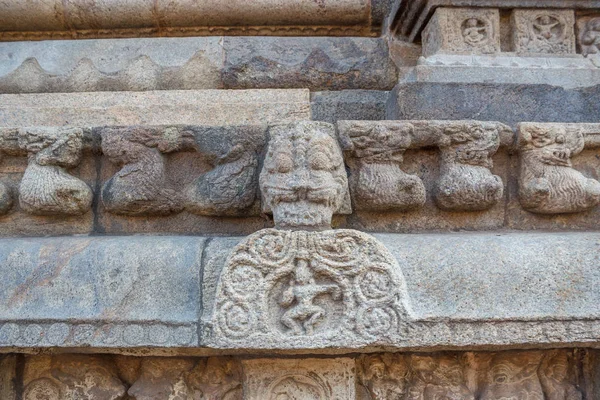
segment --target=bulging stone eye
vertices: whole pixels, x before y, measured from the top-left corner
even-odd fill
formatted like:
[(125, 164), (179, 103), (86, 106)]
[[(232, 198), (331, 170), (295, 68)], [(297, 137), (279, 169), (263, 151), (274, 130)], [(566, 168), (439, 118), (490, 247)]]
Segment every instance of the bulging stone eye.
[(331, 163), (329, 159), (326, 155), (321, 152), (316, 153), (310, 157), (309, 164), (310, 168), (314, 170), (326, 170), (331, 168)]
[(276, 171), (280, 173), (287, 173), (291, 171), (292, 171), (294, 164), (292, 159), (289, 155), (285, 154), (278, 154), (275, 159), (275, 163)]

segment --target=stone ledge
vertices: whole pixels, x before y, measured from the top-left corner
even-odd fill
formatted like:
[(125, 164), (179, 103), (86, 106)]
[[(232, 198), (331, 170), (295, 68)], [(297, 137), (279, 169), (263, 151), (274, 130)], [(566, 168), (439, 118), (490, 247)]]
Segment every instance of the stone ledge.
[(117, 353), (140, 349), (194, 351), (256, 352), (274, 350), (296, 353), (308, 350), (326, 353), (370, 349), (452, 349), (587, 346), (600, 347), (600, 296), (597, 263), (600, 252), (600, 233), (547, 234), (543, 233), (487, 233), (483, 234), (374, 235), (395, 257), (405, 281), (411, 310), (398, 331), (390, 332), (387, 338), (355, 339), (333, 335), (280, 335), (253, 341), (244, 340), (224, 345), (211, 328), (216, 288), (224, 261), (240, 238), (212, 238), (206, 247), (203, 237), (78, 237), (0, 240), (0, 299), (0, 352), (50, 348), (103, 348)]

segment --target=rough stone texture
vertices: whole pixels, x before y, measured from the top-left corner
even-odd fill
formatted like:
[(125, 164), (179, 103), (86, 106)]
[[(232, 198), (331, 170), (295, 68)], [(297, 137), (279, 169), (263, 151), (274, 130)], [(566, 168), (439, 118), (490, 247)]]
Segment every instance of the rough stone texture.
[(530, 85), (535, 91), (535, 85), (551, 85), (557, 88), (572, 89), (593, 87), (600, 84), (600, 63), (593, 58), (576, 55), (560, 57), (544, 57), (540, 56), (518, 57), (509, 53), (504, 53), (496, 56), (475, 56), (442, 54), (419, 59), (418, 65), (401, 78), (401, 82), (459, 83), (468, 84), (482, 83), (489, 84)]
[(335, 123), (340, 120), (381, 120), (385, 119), (386, 111), (386, 106), (389, 95), (389, 91), (353, 90), (344, 90), (340, 91), (333, 91), (311, 92), (311, 108), (313, 120)]
[(272, 126), (269, 130), (269, 143), (259, 181), (261, 191), (263, 212), (272, 214), (276, 228), (317, 230), (330, 229), (333, 213), (346, 214), (351, 213), (351, 208), (347, 177), (334, 125), (323, 122), (303, 121), (289, 124)]
[(226, 88), (235, 89), (258, 88), (309, 88), (313, 90), (332, 90), (355, 89), (390, 90), (396, 82), (396, 68), (389, 56), (387, 42), (383, 39), (345, 38), (341, 39), (329, 38), (262, 38), (228, 37), (224, 39), (225, 57), (223, 73), (223, 83)]
[(490, 9), (446, 8), (438, 8), (422, 34), (423, 50), (423, 55), (427, 56), (439, 53), (478, 54), (491, 54), (500, 52), (500, 16), (498, 10)]
[(578, 35), (578, 43), (582, 53), (584, 56), (599, 54), (600, 52), (600, 17), (586, 17), (577, 19)]
[[(370, 2), (359, 0), (325, 0), (317, 2), (292, 3), (278, 0), (260, 0), (249, 3), (242, 0), (233, 0), (225, 3), (208, 1), (185, 1), (173, 2), (166, 0), (151, 2), (141, 0), (115, 4), (109, 1), (97, 1), (90, 5), (83, 0), (51, 1), (32, 0), (25, 5), (18, 1), (6, 1), (0, 9), (2, 32), (0, 36), (3, 40), (110, 37), (211, 35), (218, 34), (293, 34), (324, 34), (328, 35), (343, 34), (371, 34), (371, 17)], [(382, 21), (380, 16), (375, 15), (376, 20)]]
[(512, 49), (518, 54), (568, 54), (575, 53), (575, 43), (576, 41), (574, 29), (575, 23), (575, 15), (573, 10), (531, 9), (517, 9), (512, 12), (511, 20), (512, 30)]
[(321, 400), (354, 399), (356, 395), (355, 384), (355, 364), (353, 359), (348, 358), (322, 359), (307, 358), (303, 359), (289, 359), (285, 360), (261, 359), (242, 361), (245, 374), (244, 389), (245, 398), (255, 400), (261, 399), (270, 400), (288, 399)]
[(60, 126), (146, 125), (183, 124), (211, 125), (226, 125), (263, 124), (289, 122), (296, 120), (310, 119), (310, 103), (308, 90), (251, 90), (229, 91), (224, 90), (184, 91), (169, 91), (70, 93), (10, 95), (0, 95), (0, 127), (20, 127), (49, 125)]
[(97, 238), (61, 238), (0, 240), (0, 253), (2, 269), (0, 321), (0, 347), (39, 347), (180, 347), (197, 346), (198, 342), (196, 331), (199, 312), (200, 287), (199, 276), (204, 239), (189, 237), (153, 237)]
[(18, 380), (16, 375), (17, 373), (17, 354), (8, 354), (6, 355), (0, 356), (0, 397), (4, 400), (17, 400), (17, 390)]
[(563, 124), (543, 124), (521, 123), (519, 127), (520, 173), (519, 180), (519, 201), (526, 210), (537, 213), (550, 214), (556, 214), (586, 211), (600, 203), (600, 182), (588, 178), (578, 171), (572, 168), (571, 158), (583, 150), (585, 143), (584, 135), (580, 126)]
[(500, 121), (514, 127), (520, 122), (600, 122), (600, 85), (580, 89), (568, 90), (547, 85), (489, 84), (483, 83), (435, 83), (421, 82), (399, 84), (390, 97), (387, 119), (459, 120), (468, 119)]
[(197, 37), (176, 39), (172, 38), (118, 39), (72, 41), (10, 42), (0, 43), (0, 93), (33, 93), (56, 92), (169, 90), (280, 88), (307, 88), (313, 90), (372, 89), (389, 91), (396, 82), (396, 68), (390, 57), (386, 40), (379, 38), (307, 38), (295, 37), (287, 38), (249, 37), (243, 38)]
[(342, 147), (346, 153), (346, 161), (350, 169), (350, 186), (354, 208), (358, 210), (409, 210), (421, 207), (425, 203), (426, 197), (424, 184), (417, 176), (405, 174), (400, 168), (404, 152), (411, 146), (414, 127), (410, 122), (388, 121), (377, 122), (363, 121), (339, 121), (338, 128)]

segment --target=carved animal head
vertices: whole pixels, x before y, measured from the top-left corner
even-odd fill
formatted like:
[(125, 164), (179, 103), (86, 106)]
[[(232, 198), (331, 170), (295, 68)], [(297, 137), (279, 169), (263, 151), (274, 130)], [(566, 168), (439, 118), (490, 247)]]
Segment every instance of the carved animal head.
[(464, 384), (464, 377), (461, 364), (457, 358), (452, 356), (442, 356), (436, 357), (420, 355), (411, 355), (411, 368), (414, 374), (421, 382), (436, 385), (460, 386)]
[(579, 129), (569, 129), (563, 125), (557, 124), (542, 124), (524, 123), (519, 125), (519, 143), (521, 152), (527, 153), (531, 156), (538, 158), (545, 164), (571, 167), (571, 157), (581, 152), (584, 146), (584, 140), (583, 135)]
[(466, 122), (468, 123), (460, 123), (446, 127), (441, 137), (440, 146), (443, 160), (448, 162), (492, 168), (492, 164), (491, 156), (496, 152), (499, 146), (499, 130), (497, 126), (491, 124)]
[(24, 128), (19, 131), (19, 144), (20, 148), (27, 151), (33, 158), (37, 164), (45, 166), (57, 166), (67, 168), (71, 168), (78, 165), (81, 158), (83, 147), (83, 130), (79, 128), (57, 128), (50, 127), (46, 128)]
[(338, 124), (340, 131), (340, 141), (345, 152), (349, 152), (363, 163), (378, 162), (402, 162), (402, 156), (404, 152), (410, 145), (412, 140), (411, 135), (414, 129), (413, 125), (407, 122), (389, 121), (382, 121), (374, 124), (370, 122), (366, 123), (362, 121), (343, 121)]
[(482, 397), (483, 400), (502, 399), (508, 400), (512, 399), (519, 400), (523, 399), (544, 400), (543, 392), (537, 374), (540, 363), (542, 357), (542, 353), (537, 351), (513, 353), (511, 352), (496, 354), (492, 360), (491, 366), (487, 374), (487, 378), (486, 383)]
[(343, 207), (348, 204), (348, 182), (341, 152), (337, 142), (333, 125), (321, 122), (299, 122), (291, 124), (275, 126), (270, 129), (270, 139), (268, 150), (260, 176), (260, 185), (263, 197), (263, 211), (273, 213), (276, 227), (295, 228), (312, 230), (329, 228), (333, 213), (343, 211)]

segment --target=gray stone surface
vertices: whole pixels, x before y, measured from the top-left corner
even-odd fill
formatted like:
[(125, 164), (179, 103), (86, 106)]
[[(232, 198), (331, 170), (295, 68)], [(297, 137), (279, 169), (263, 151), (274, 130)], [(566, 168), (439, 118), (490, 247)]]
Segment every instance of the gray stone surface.
[(458, 83), (472, 84), (477, 83), (493, 84), (548, 85), (570, 89), (593, 87), (600, 84), (600, 64), (595, 63), (593, 58), (576, 55), (561, 57), (519, 57), (511, 53), (502, 53), (502, 55), (491, 56), (438, 55), (420, 58), (417, 66), (409, 73), (402, 77), (401, 82)]
[(140, 124), (151, 125), (176, 124), (218, 125), (268, 124), (310, 119), (310, 103), (308, 90), (296, 89), (292, 90), (204, 90), (198, 91), (188, 90), (133, 92), (117, 92), (26, 94), (18, 95), (10, 94), (0, 95), (0, 127), (8, 127), (37, 126), (42, 125), (75, 126), (134, 125)]
[(0, 318), (2, 322), (0, 329), (0, 347), (51, 347), (55, 346), (96, 347), (184, 347), (197, 345), (196, 325), (200, 311), (200, 285), (199, 280), (204, 239), (191, 237), (162, 237), (81, 238), (17, 239), (0, 241), (0, 254), (2, 270)]
[(311, 108), (313, 120), (335, 123), (339, 120), (381, 120), (385, 119), (387, 99), (388, 101), (389, 91), (355, 90), (343, 90), (341, 91), (331, 91), (311, 92)]
[(237, 89), (252, 88), (307, 88), (314, 90), (370, 89), (375, 90), (390, 90), (396, 82), (396, 67), (389, 57), (386, 39), (344, 38), (274, 38), (225, 37), (223, 43), (225, 58), (223, 73), (223, 83), (225, 88)]
[[(276, 340), (245, 340), (244, 349), (275, 349), (293, 352), (308, 348), (325, 353), (333, 345), (337, 350), (382, 347), (391, 349), (499, 346), (516, 348), (527, 345), (583, 345), (595, 347), (600, 344), (600, 291), (600, 274), (597, 269), (600, 235), (596, 233), (481, 233), (475, 234), (374, 235), (376, 239), (388, 248), (407, 284), (399, 290), (410, 302), (409, 312), (398, 320), (402, 329), (387, 331), (385, 336), (378, 338), (343, 336), (320, 340), (318, 323), (314, 336), (306, 333), (290, 337), (281, 332)], [(215, 337), (218, 331), (210, 328), (211, 310), (221, 299), (215, 295), (225, 260), (240, 238), (214, 238), (209, 243), (202, 263), (204, 238), (194, 237), (97, 237), (91, 238), (7, 239), (0, 241), (1, 275), (0, 350), (53, 347), (94, 347), (118, 349), (155, 348), (222, 348), (224, 337)], [(253, 294), (252, 280), (245, 278), (245, 291)], [(365, 242), (357, 241), (357, 251), (365, 250)], [(326, 303), (319, 303), (329, 311), (338, 310), (330, 307)], [(203, 327), (197, 331), (201, 318)]]
[(387, 119), (470, 119), (499, 121), (514, 127), (520, 122), (600, 122), (600, 85), (578, 89), (566, 89), (549, 85), (533, 85), (478, 83), (439, 83), (418, 82), (399, 84), (392, 93), (388, 105)]
[(104, 39), (99, 40), (69, 41), (0, 42), (0, 93), (33, 93), (99, 91), (128, 91), (193, 89), (308, 88), (312, 90), (365, 89), (388, 90), (392, 88), (396, 80), (396, 68), (390, 57), (386, 40), (381, 38), (319, 37), (195, 37), (189, 38)]

